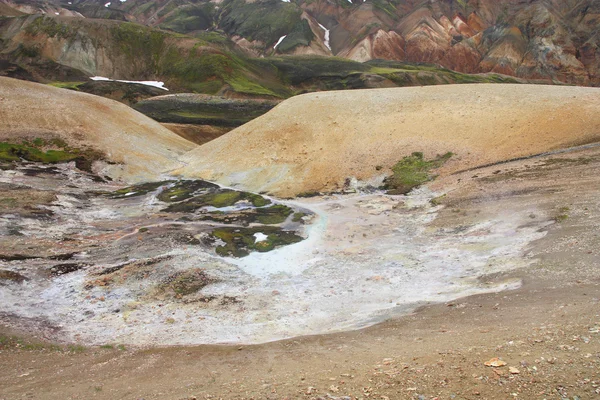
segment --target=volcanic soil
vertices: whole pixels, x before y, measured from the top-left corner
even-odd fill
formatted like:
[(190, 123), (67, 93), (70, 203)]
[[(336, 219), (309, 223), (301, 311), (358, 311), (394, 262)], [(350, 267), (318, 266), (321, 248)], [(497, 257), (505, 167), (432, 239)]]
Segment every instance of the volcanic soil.
[(54, 345), (37, 337), (45, 328), (42, 322), (26, 336), (19, 332), (20, 339), (10, 339), (11, 332), (5, 325), (0, 350), (0, 399), (118, 399), (414, 399), (594, 399), (600, 396), (600, 208), (597, 200), (600, 183), (600, 148), (591, 146), (562, 153), (528, 159), (447, 175), (428, 186), (441, 195), (434, 199), (439, 213), (427, 228), (460, 233), (495, 216), (526, 215), (527, 219), (518, 229), (534, 226), (541, 233), (540, 238), (529, 244), (522, 258), (527, 261), (523, 267), (502, 273), (489, 274), (480, 278), (481, 284), (500, 285), (504, 282), (518, 282), (516, 289), (472, 296), (439, 304), (426, 304), (409, 315), (394, 317), (364, 329), (326, 335), (308, 336), (257, 345), (164, 347), (104, 346), (76, 346)]

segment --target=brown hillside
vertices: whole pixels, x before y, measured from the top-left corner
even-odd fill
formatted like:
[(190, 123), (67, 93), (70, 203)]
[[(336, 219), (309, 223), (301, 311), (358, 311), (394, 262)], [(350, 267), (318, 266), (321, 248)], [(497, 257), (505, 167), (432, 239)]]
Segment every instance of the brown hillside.
[(121, 164), (108, 167), (108, 174), (114, 178), (122, 178), (132, 182), (156, 178), (161, 173), (179, 165), (177, 160), (180, 155), (194, 148), (194, 144), (173, 133), (156, 122), (121, 103), (92, 95), (14, 79), (0, 77), (0, 141), (19, 142), (23, 139), (58, 137), (75, 147), (92, 148), (104, 153), (109, 160)]
[(311, 93), (286, 100), (268, 113), (187, 154), (183, 159), (190, 164), (176, 172), (188, 176), (201, 177), (228, 185), (239, 185), (250, 190), (265, 191), (282, 196), (290, 196), (305, 192), (340, 189), (348, 177), (366, 180), (390, 173), (389, 168), (404, 156), (416, 151), (424, 152), (427, 158), (450, 151), (456, 154), (439, 172), (443, 174), (492, 163), (600, 140), (600, 90), (591, 88), (520, 85), (504, 85), (482, 84)]

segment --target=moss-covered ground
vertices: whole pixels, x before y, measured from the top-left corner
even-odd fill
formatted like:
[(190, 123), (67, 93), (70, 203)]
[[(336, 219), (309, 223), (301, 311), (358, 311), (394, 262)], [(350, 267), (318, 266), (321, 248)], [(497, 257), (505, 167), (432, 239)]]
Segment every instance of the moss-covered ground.
[[(267, 252), (279, 246), (296, 243), (302, 241), (302, 237), (292, 232), (283, 230), (278, 227), (271, 227), (261, 226), (263, 227), (241, 228), (220, 228), (213, 230), (212, 235), (221, 240), (226, 244), (216, 247), (217, 254), (224, 256), (244, 257), (251, 251)], [(254, 234), (260, 233), (267, 235), (267, 239), (257, 242)]]
[(431, 170), (441, 167), (446, 161), (452, 157), (452, 153), (449, 152), (430, 160), (425, 160), (423, 154), (419, 152), (415, 152), (405, 157), (392, 167), (393, 174), (385, 179), (384, 186), (388, 193), (397, 195), (401, 194), (405, 194), (409, 192), (414, 188), (419, 186), (433, 179), (435, 177), (431, 174)]
[(23, 141), (19, 143), (4, 142), (0, 142), (0, 164), (7, 164), (21, 161), (22, 160), (34, 162), (54, 164), (75, 161), (77, 168), (90, 172), (92, 162), (103, 158), (102, 154), (94, 150), (75, 148), (70, 146), (65, 142), (59, 139), (52, 139), (48, 140), (39, 138), (29, 141)]

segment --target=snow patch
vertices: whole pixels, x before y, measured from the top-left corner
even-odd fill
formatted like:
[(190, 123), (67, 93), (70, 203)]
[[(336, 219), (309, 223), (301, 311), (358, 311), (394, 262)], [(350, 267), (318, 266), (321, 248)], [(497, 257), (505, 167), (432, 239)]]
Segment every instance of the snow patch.
[(260, 232), (258, 232), (253, 235), (256, 239), (255, 238), (255, 243), (262, 242), (268, 240), (268, 236)]
[(109, 2), (104, 5), (107, 9), (111, 4), (111, 2)]
[(318, 23), (319, 27), (324, 30), (324, 45), (330, 50), (331, 50), (330, 43), (330, 31), (323, 26), (322, 24)]
[(98, 81), (112, 81), (125, 83), (138, 84), (155, 87), (168, 91), (169, 89), (165, 87), (164, 86), (164, 82), (156, 81), (136, 81), (120, 80), (116, 80), (104, 77), (98, 76), (93, 76), (95, 77), (90, 77), (91, 80)]
[(274, 45), (274, 49), (276, 49), (281, 42), (285, 39), (287, 35), (283, 35), (285, 36), (280, 37), (276, 44)]

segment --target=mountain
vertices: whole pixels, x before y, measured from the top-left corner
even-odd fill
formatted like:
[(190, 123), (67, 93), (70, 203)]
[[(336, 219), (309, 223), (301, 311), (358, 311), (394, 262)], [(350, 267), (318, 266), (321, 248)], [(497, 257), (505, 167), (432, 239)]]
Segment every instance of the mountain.
[(3, 0), (5, 5), (21, 12), (34, 12), (128, 21), (192, 36), (217, 39), (228, 42), (248, 56), (261, 57), (280, 55), (312, 55), (335, 56), (362, 62), (375, 59), (382, 59), (414, 63), (431, 63), (463, 73), (499, 73), (527, 79), (540, 79), (582, 85), (600, 85), (598, 46), (600, 42), (600, 3), (594, 0), (308, 0), (258, 0), (254, 1), (238, 0), (145, 0), (107, 1), (101, 0), (45, 1)]

